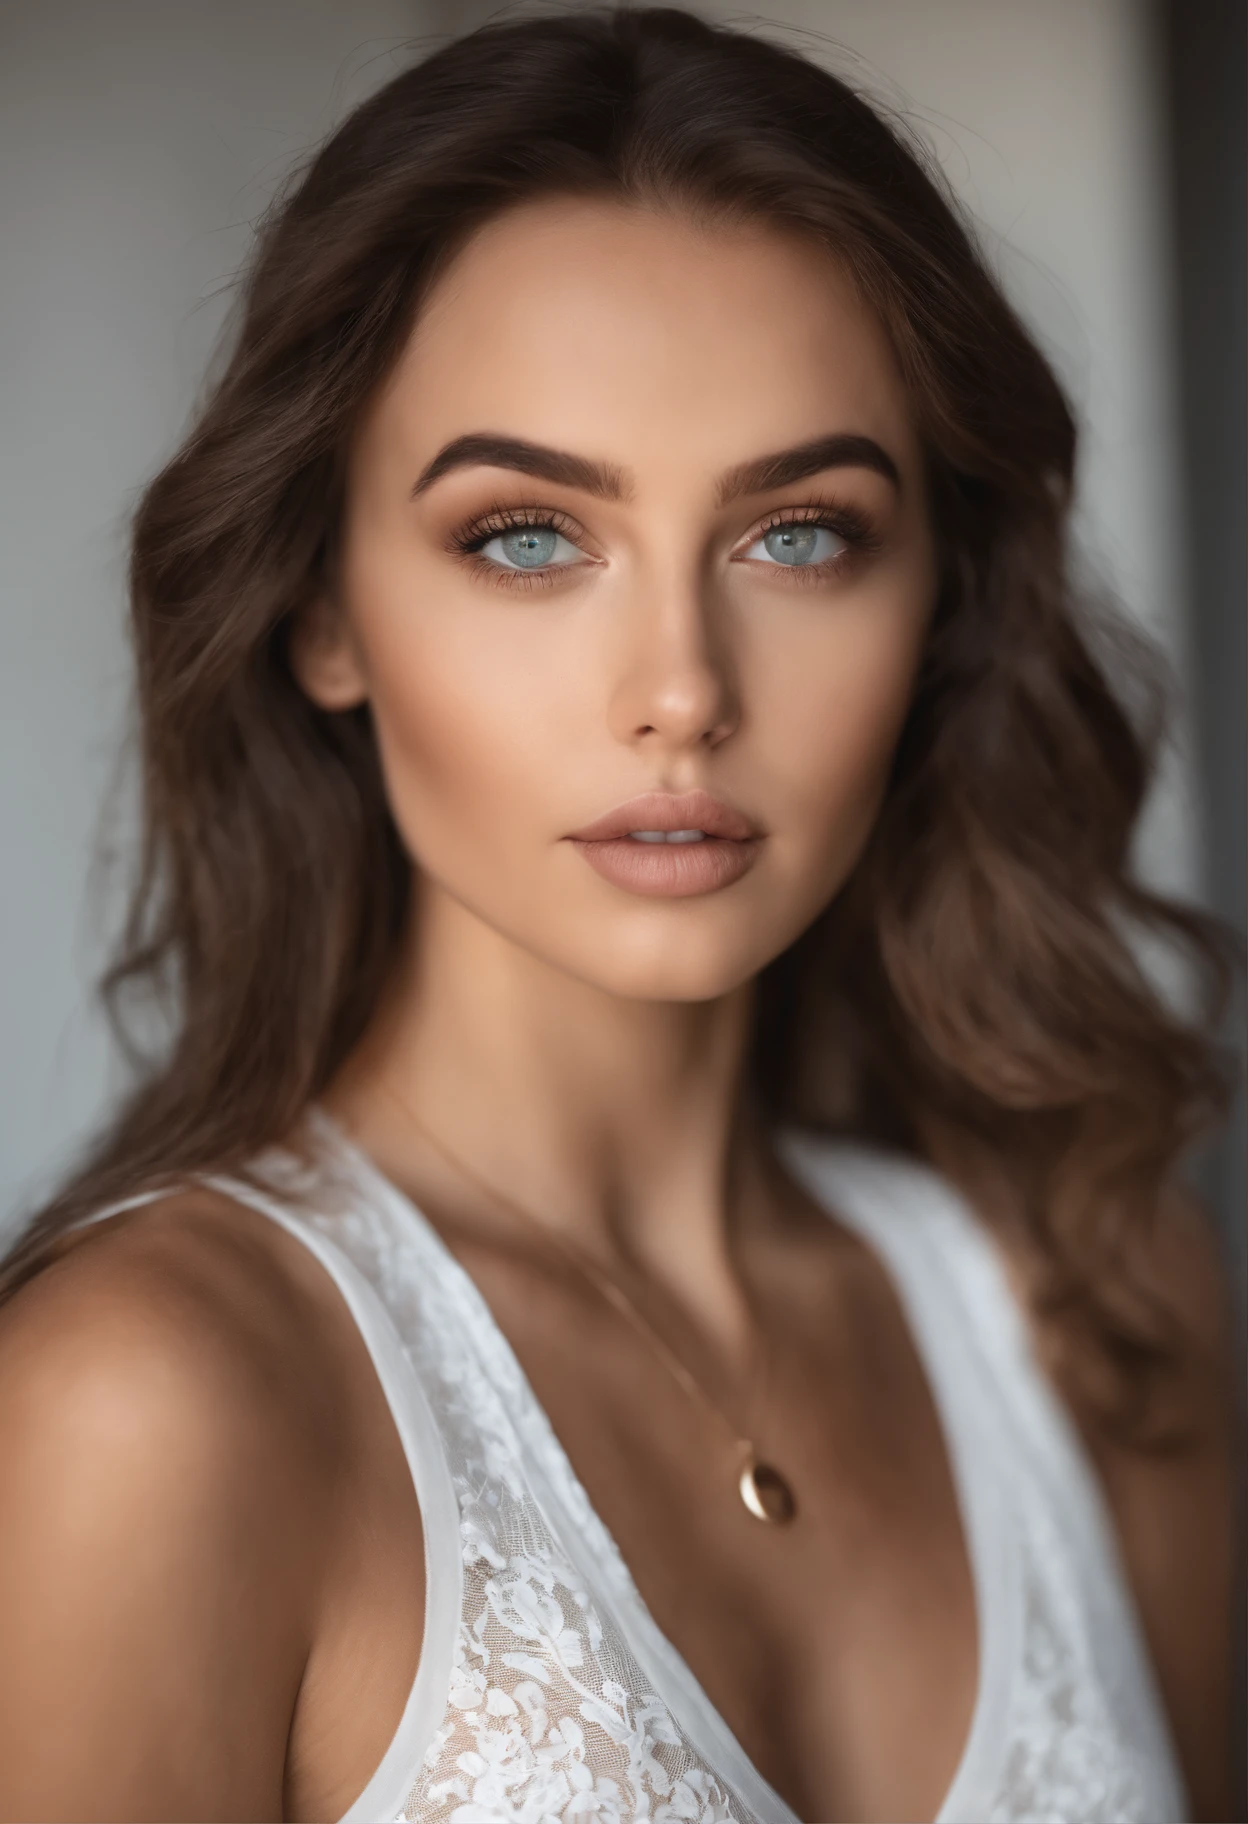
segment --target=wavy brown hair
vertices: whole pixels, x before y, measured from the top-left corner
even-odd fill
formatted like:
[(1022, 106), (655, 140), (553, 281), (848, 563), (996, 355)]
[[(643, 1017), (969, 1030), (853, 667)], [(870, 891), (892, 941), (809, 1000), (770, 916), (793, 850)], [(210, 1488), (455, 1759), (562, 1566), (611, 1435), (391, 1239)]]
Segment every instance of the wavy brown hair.
[[(760, 976), (752, 1079), (769, 1116), (870, 1138), (1008, 1187), (989, 1213), (1021, 1226), (1048, 1269), (1047, 1303), (1116, 1370), (1104, 1407), (1138, 1429), (1142, 1391), (1167, 1352), (1163, 1325), (1131, 1282), (1131, 1256), (1184, 1149), (1219, 1117), (1227, 1070), (1210, 1037), (1231, 973), (1226, 939), (1206, 916), (1150, 893), (1130, 875), (1128, 847), (1161, 737), (1157, 670), (1139, 637), (1075, 600), (1066, 547), (1076, 439), (1071, 413), (1051, 369), (1007, 303), (925, 152), (832, 74), (789, 50), (670, 8), (594, 8), (491, 25), (451, 42), (383, 88), (336, 131), (260, 227), (232, 353), (181, 450), (148, 487), (135, 518), (131, 578), (144, 785), (144, 856), (123, 946), (105, 986), (120, 1017), (136, 992), (169, 1004), (172, 1035), (70, 1184), (32, 1223), (9, 1264), (12, 1284), (34, 1269), (69, 1223), (111, 1199), (206, 1171), (235, 1169), (291, 1130), (362, 1034), (388, 972), (408, 909), (410, 866), (386, 806), (368, 712), (322, 713), (297, 688), (287, 661), (288, 626), (333, 564), (351, 432), (404, 345), (428, 287), (469, 234), (514, 203), (555, 193), (628, 200), (815, 237), (843, 263), (891, 336), (927, 457), (942, 568), (938, 603), (879, 822), (851, 878), (821, 918)], [(1136, 961), (1140, 931), (1181, 945), (1207, 998), (1196, 1018), (1175, 1012)]]

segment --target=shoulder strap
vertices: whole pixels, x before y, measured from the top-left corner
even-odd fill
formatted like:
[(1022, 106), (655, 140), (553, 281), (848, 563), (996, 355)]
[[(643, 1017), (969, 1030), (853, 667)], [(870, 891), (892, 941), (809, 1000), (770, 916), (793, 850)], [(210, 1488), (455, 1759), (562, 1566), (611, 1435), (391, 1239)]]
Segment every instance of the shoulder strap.
[(1031, 1330), (989, 1227), (961, 1191), (929, 1165), (878, 1149), (803, 1134), (785, 1136), (784, 1153), (814, 1193), (879, 1251), (896, 1274), (938, 1395), (944, 1383), (947, 1421), (955, 1432), (968, 1406), (986, 1417), (999, 1471), (1014, 1479), (1013, 1497), (1030, 1508), (1054, 1543), (1047, 1574), (1063, 1581), (1083, 1616), (1089, 1648), (1143, 1743), (1168, 1740), (1165, 1713), (1109, 1508), (1095, 1466), (1066, 1405), (1038, 1358)]
[[(315, 1175), (286, 1172), (292, 1188), (297, 1184), (301, 1197), (287, 1199), (243, 1178), (208, 1174), (189, 1177), (185, 1187), (167, 1186), (115, 1200), (70, 1225), (75, 1230), (158, 1200), (175, 1188), (208, 1188), (264, 1215), (302, 1243), (330, 1276), (361, 1334), (389, 1407), (409, 1465), (421, 1517), (426, 1575), (425, 1617), (419, 1663), (401, 1719), (384, 1756), (365, 1789), (348, 1812), (342, 1824), (368, 1824), (380, 1817), (397, 1817), (402, 1811), (414, 1771), (442, 1721), (451, 1677), (462, 1602), (462, 1569), (459, 1545), (459, 1510), (436, 1419), (402, 1338), (371, 1277), (328, 1232), (332, 1223), (318, 1220)], [(279, 1158), (265, 1159), (266, 1178), (281, 1179)]]
[(139, 1193), (111, 1202), (76, 1219), (67, 1226), (65, 1232), (70, 1233), (111, 1217), (156, 1201), (185, 1187), (169, 1185)]
[(812, 1195), (877, 1253), (897, 1285), (927, 1367), (941, 1380), (1018, 1374), (1026, 1350), (1022, 1317), (995, 1245), (981, 1220), (949, 1182), (924, 1163), (868, 1145), (790, 1130), (782, 1138), (782, 1155)]

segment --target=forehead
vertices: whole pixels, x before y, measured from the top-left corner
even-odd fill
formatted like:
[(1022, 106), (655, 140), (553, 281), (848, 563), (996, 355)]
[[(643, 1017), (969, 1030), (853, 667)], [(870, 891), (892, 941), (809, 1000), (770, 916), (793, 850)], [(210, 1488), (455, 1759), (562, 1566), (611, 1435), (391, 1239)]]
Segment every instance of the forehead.
[(414, 455), (466, 431), (488, 428), (669, 473), (680, 466), (722, 468), (733, 459), (842, 429), (884, 442), (902, 467), (918, 460), (908, 400), (886, 333), (832, 253), (809, 238), (762, 225), (708, 226), (674, 210), (587, 199), (553, 199), (516, 206), (488, 223), (466, 243), (432, 288), (404, 353), (375, 407), (374, 426), (382, 440), (399, 440)]

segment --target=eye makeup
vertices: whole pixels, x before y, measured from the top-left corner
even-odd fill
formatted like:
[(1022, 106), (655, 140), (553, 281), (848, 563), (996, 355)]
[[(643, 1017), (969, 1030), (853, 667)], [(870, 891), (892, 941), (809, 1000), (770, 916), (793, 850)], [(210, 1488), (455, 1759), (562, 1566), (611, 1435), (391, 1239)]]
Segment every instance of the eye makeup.
[[(858, 507), (834, 498), (815, 498), (799, 506), (774, 509), (735, 547), (734, 561), (750, 561), (801, 585), (828, 581), (850, 569), (859, 560), (879, 549), (884, 542), (873, 520)], [(466, 563), (473, 574), (501, 587), (526, 589), (551, 586), (563, 574), (582, 566), (566, 562), (529, 568), (504, 566), (480, 555), (487, 544), (507, 531), (553, 531), (578, 547), (586, 536), (583, 527), (564, 511), (537, 503), (495, 503), (490, 509), (467, 520), (448, 535), (445, 549)], [(739, 555), (773, 530), (804, 527), (827, 530), (843, 543), (841, 551), (819, 563), (803, 565), (743, 560)]]
[(445, 541), (447, 549), (467, 564), (470, 572), (488, 582), (511, 588), (549, 587), (561, 573), (580, 566), (565, 563), (531, 568), (509, 568), (481, 556), (482, 549), (494, 538), (509, 531), (554, 531), (574, 545), (586, 537), (584, 529), (564, 511), (535, 503), (494, 504), (485, 514), (474, 516), (452, 532)]
[(746, 551), (770, 532), (783, 528), (806, 528), (827, 530), (842, 542), (842, 549), (833, 556), (816, 564), (802, 565), (774, 563), (763, 566), (784, 576), (786, 585), (808, 586), (832, 580), (848, 572), (859, 562), (880, 549), (884, 540), (874, 521), (859, 508), (835, 499), (812, 500), (797, 508), (788, 507), (774, 510), (742, 542)]

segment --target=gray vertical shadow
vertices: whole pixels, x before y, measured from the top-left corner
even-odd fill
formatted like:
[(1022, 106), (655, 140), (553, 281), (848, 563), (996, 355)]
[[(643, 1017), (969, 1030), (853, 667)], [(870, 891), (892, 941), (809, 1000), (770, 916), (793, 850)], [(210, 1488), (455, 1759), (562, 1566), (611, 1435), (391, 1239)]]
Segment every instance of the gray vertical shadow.
[[(1245, 925), (1248, 795), (1246, 789), (1248, 562), (1244, 503), (1248, 494), (1248, 403), (1246, 231), (1248, 220), (1248, 16), (1241, 0), (1157, 0), (1158, 40), (1169, 120), (1172, 239), (1175, 254), (1179, 369), (1196, 741), (1208, 832), (1206, 896), (1213, 909), (1242, 932)], [(1237, 1307), (1241, 1364), (1248, 1334), (1248, 1249), (1245, 1098), (1242, 1074), (1231, 1123), (1200, 1160), (1203, 1193), (1220, 1218)], [(1235, 1817), (1248, 1815), (1243, 1783), (1248, 1748), (1248, 1476), (1241, 1476), (1240, 1586), (1236, 1606), (1235, 1772), (1241, 1784)], [(1243, 1058), (1242, 1005), (1237, 1005), (1232, 1041)]]

